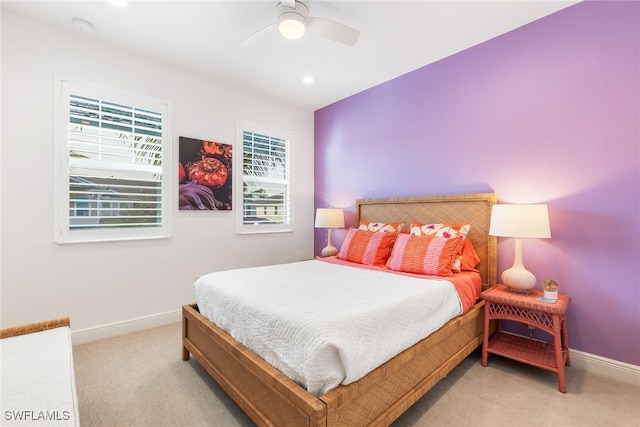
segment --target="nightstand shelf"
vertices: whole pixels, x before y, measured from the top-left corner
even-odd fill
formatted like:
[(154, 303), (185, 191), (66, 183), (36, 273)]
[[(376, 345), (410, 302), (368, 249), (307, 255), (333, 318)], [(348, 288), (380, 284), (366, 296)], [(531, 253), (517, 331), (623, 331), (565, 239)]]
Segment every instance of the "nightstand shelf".
[[(504, 285), (497, 285), (481, 293), (481, 297), (485, 300), (485, 328), (482, 352), (482, 365), (487, 366), (489, 353), (505, 357), (557, 373), (560, 392), (566, 392), (564, 366), (570, 366), (568, 347), (566, 319), (566, 313), (570, 299), (568, 295), (560, 294), (556, 303), (548, 303), (537, 301), (543, 292), (533, 290), (526, 294), (510, 292)], [(501, 324), (501, 320), (509, 320), (526, 324), (549, 333), (553, 338), (553, 343), (548, 343), (504, 332)], [(499, 320), (497, 331), (493, 337), (489, 337), (490, 330), (489, 325), (490, 320)]]
[(499, 332), (492, 337), (489, 344), (489, 352), (501, 356), (515, 359), (531, 365), (546, 369), (551, 368), (552, 372), (557, 369), (555, 355), (554, 346), (551, 344), (503, 332)]

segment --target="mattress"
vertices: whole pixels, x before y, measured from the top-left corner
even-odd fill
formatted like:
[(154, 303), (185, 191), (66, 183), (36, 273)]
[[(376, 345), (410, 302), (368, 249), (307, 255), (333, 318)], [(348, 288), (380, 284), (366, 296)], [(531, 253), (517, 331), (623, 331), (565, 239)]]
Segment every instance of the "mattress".
[(0, 407), (2, 415), (1, 426), (47, 425), (64, 426), (79, 426), (79, 416), (73, 364), (71, 336), (69, 327), (59, 327), (53, 329), (0, 339), (1, 370), (0, 377), (2, 392)]
[(453, 283), (443, 278), (414, 277), (390, 272), (319, 260), (311, 260), (294, 263), (217, 272), (202, 276), (194, 284), (195, 300), (201, 313), (238, 341), (314, 395), (319, 396), (341, 384), (348, 384), (358, 380), (375, 368), (438, 329), (448, 321), (464, 312), (464, 306)]

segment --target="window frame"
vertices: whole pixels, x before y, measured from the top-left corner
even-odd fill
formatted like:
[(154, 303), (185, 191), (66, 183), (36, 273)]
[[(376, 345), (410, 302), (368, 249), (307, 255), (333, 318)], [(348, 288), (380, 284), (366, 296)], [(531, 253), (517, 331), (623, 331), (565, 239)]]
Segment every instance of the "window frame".
[[(54, 216), (53, 241), (59, 244), (152, 239), (171, 238), (171, 228), (173, 204), (172, 186), (174, 169), (173, 164), (171, 118), (171, 104), (164, 100), (121, 90), (112, 89), (60, 75), (56, 75), (54, 85), (54, 119), (53, 130), (54, 156), (53, 199)], [(70, 94), (110, 102), (161, 113), (162, 117), (161, 143), (162, 149), (161, 182), (161, 224), (157, 226), (110, 228), (111, 227), (79, 229), (71, 229), (70, 200), (70, 144), (69, 140), (70, 124)]]
[[(234, 169), (235, 173), (234, 180), (236, 201), (233, 203), (238, 207), (236, 213), (236, 234), (244, 234), (283, 233), (293, 232), (295, 228), (294, 189), (295, 177), (293, 164), (295, 141), (295, 136), (293, 131), (243, 119), (237, 119), (236, 124), (236, 145), (234, 159)], [(266, 224), (262, 223), (244, 224), (244, 172), (243, 168), (244, 152), (244, 132), (246, 131), (280, 139), (287, 141), (288, 195), (289, 222), (284, 224)]]

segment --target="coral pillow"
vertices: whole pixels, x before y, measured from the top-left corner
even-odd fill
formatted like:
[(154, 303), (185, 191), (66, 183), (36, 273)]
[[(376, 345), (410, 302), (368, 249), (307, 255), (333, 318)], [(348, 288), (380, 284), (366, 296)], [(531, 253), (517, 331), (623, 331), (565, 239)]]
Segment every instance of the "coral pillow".
[(372, 222), (360, 221), (359, 228), (361, 230), (366, 230), (376, 232), (393, 232), (399, 234), (402, 230), (405, 224), (404, 222), (391, 222), (387, 223), (383, 222)]
[(351, 228), (346, 237), (336, 258), (365, 265), (380, 266), (385, 265), (397, 236), (395, 233), (379, 232), (375, 232)]
[[(467, 223), (453, 224), (431, 224), (411, 223), (410, 233), (417, 236), (428, 235), (434, 235), (448, 238), (461, 236), (466, 244), (466, 238), (470, 230), (471, 225)], [(452, 271), (459, 272), (472, 264), (471, 270), (475, 271), (474, 268), (480, 260), (469, 240), (468, 244), (460, 245), (457, 256), (452, 263)]]
[(433, 235), (425, 236), (420, 236), (401, 234), (397, 239), (386, 266), (391, 270), (412, 273), (443, 276), (451, 276), (452, 272), (451, 265), (462, 243), (462, 237), (460, 236), (449, 238)]
[[(460, 271), (479, 271), (475, 268), (481, 260), (474, 248), (470, 239), (464, 239), (462, 247), (462, 254), (459, 258), (460, 266)], [(453, 264), (452, 269), (453, 270), (458, 260), (454, 260)]]

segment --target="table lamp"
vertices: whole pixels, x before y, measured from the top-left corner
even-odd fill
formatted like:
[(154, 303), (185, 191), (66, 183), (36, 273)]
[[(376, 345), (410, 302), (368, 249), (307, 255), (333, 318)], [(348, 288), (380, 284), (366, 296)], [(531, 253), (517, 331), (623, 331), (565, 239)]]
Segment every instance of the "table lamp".
[(527, 293), (532, 288), (536, 285), (536, 277), (524, 268), (522, 257), (522, 238), (551, 238), (547, 206), (539, 204), (520, 205), (516, 204), (497, 204), (492, 207), (489, 235), (501, 237), (515, 237), (515, 253), (513, 266), (502, 273), (502, 282), (512, 291)]
[(332, 245), (332, 240), (331, 236), (332, 228), (343, 228), (345, 227), (343, 210), (335, 208), (318, 208), (316, 213), (315, 228), (327, 228), (328, 230), (327, 246), (321, 252), (322, 257), (334, 256), (338, 253), (338, 249)]

